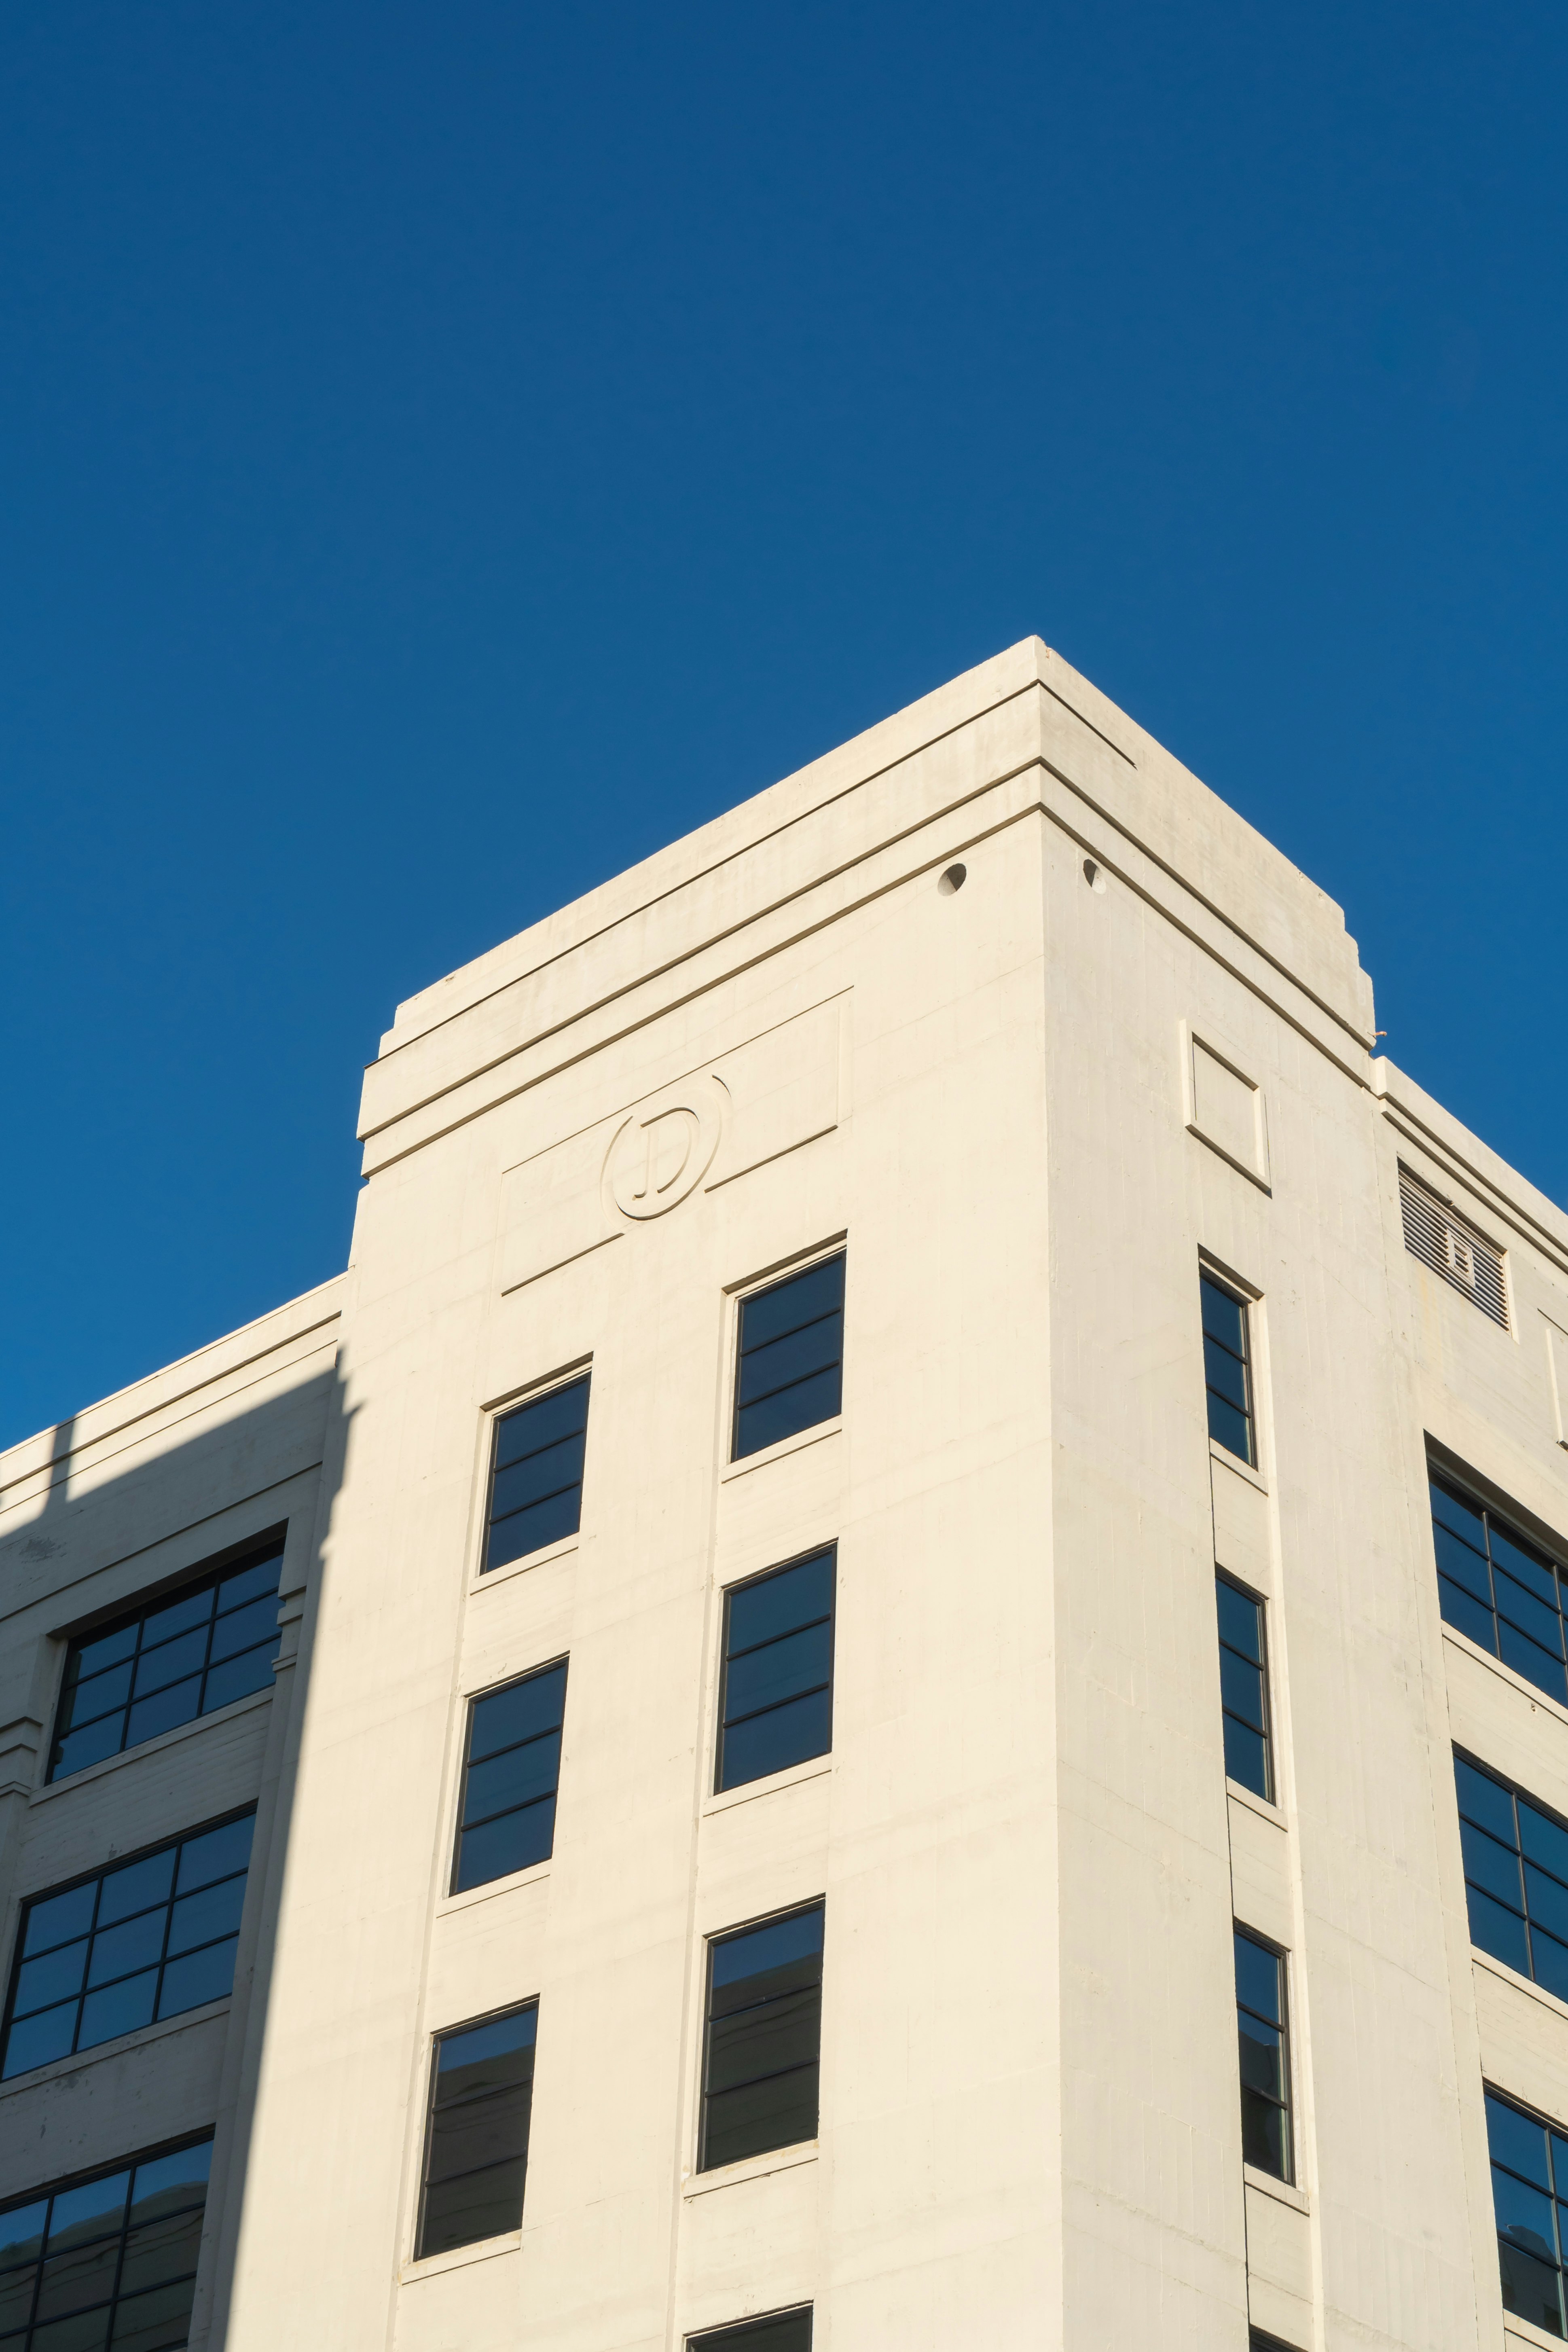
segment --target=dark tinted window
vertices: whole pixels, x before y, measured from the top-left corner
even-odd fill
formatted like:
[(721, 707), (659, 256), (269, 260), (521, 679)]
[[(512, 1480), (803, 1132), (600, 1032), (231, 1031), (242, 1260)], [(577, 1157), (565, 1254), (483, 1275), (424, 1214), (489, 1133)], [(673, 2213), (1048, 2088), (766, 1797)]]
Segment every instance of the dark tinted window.
[(23, 1906), (0, 2072), (5, 2078), (229, 1994), (231, 1990), (255, 1815), (247, 1812)]
[(1475, 1944), (1568, 2001), (1568, 1826), (1508, 1783), (1456, 1755), (1455, 1767), (1471, 1935)]
[(725, 1595), (724, 1656), (716, 1786), (721, 1791), (830, 1751), (835, 1554), (830, 1549), (730, 1589)]
[(574, 1534), (579, 1529), (590, 1381), (586, 1376), (539, 1397), (497, 1420), (483, 1570), (492, 1570)]
[(1562, 1571), (1546, 1552), (1484, 1506), (1434, 1478), (1430, 1486), (1442, 1617), (1561, 1703), (1568, 1704), (1568, 1671), (1565, 1667)]
[(430, 2116), (417, 2253), (421, 2258), (516, 2230), (521, 2224), (537, 2021), (536, 2002), (503, 2015), (441, 2035), (436, 2039)]
[(552, 1852), (567, 1669), (564, 1660), (475, 1698), (470, 1707), (461, 1813), (452, 1890), (458, 1892), (549, 1859)]
[(810, 2305), (743, 2322), (687, 2339), (689, 2352), (810, 2352), (812, 2338), (812, 2313)]
[(99, 2352), (111, 2341), (117, 2352), (158, 2352), (185, 2345), (195, 2279), (211, 2152), (211, 2138), (179, 2150), (157, 2154), (0, 2206), (0, 2342), (7, 2352)]
[(263, 1557), (232, 1567), (158, 1600), (138, 1612), (71, 1643), (48, 1778), (58, 1779), (273, 1684), (272, 1664), (280, 1639), (277, 1599), (282, 1559), (280, 1543)]
[(1563, 2253), (1568, 2242), (1568, 2214), (1559, 2198), (1568, 2200), (1568, 2137), (1488, 2091), (1486, 2108), (1504, 2307), (1555, 2336), (1564, 2334)]
[(815, 2137), (817, 2128), (824, 1907), (820, 1904), (713, 1941), (710, 1947), (700, 2169), (713, 2168), (741, 2158)]
[(1256, 1465), (1257, 1454), (1248, 1334), (1248, 1315), (1245, 1304), (1205, 1272), (1200, 1281), (1209, 1436), (1249, 1465)]
[(1227, 1776), (1269, 1801), (1274, 1797), (1268, 1698), (1264, 1604), (1222, 1574), (1216, 1574), (1216, 1581), (1225, 1759)]
[(1238, 1927), (1234, 1937), (1238, 2021), (1244, 2158), (1247, 2162), (1288, 2182), (1292, 2177), (1289, 2053), (1284, 1957)]
[(742, 1299), (733, 1457), (739, 1459), (838, 1414), (841, 1409), (845, 1257), (842, 1253)]

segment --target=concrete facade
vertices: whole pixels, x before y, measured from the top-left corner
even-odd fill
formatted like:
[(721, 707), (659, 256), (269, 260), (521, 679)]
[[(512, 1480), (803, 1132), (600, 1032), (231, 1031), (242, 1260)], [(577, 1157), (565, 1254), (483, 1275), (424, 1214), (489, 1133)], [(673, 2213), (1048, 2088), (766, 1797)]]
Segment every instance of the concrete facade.
[[(1426, 1479), (1434, 1457), (1568, 1559), (1568, 1218), (1379, 1056), (1369, 984), (1336, 907), (1083, 677), (1027, 640), (403, 1004), (364, 1082), (365, 1184), (344, 1276), (0, 1459), (0, 1879), (6, 1969), (26, 1898), (252, 1799), (258, 1822), (234, 1997), (0, 2084), (0, 2200), (215, 2124), (214, 2171), (190, 2344), (231, 2352), (664, 2352), (749, 2315), (811, 2305), (816, 2346), (842, 2352), (1244, 2352), (1251, 2327), (1302, 2352), (1500, 2352), (1505, 2342), (1482, 2084), (1568, 2126), (1568, 2003), (1470, 1947), (1451, 1754), (1456, 1744), (1568, 1816), (1568, 1711), (1440, 1617)], [(45, 1765), (69, 1638), (276, 1528), (287, 1528), (277, 1686), (53, 1784)], [(815, 2140), (700, 2173), (696, 2122), (706, 1938), (818, 1896), (826, 1899), (820, 2132)], [(839, 1577), (830, 1754), (712, 1795), (721, 1595), (738, 1580), (833, 1541)], [(533, 1997), (540, 2012), (521, 2231), (418, 2261), (415, 2235), (433, 2034)], [(556, 1657), (571, 1665), (553, 1853), (547, 1864), (447, 1895), (468, 1699)], [(729, 1455), (739, 1298), (842, 1243), (847, 1261), (842, 1414), (736, 1463)], [(495, 1417), (577, 1367), (593, 1371), (580, 1531), (488, 1575), (479, 1570)], [(1232, 1921), (1289, 1955), (1295, 2183), (1243, 2163)], [(1215, 1611), (1216, 1563), (1267, 1603), (1277, 1803), (1226, 1780)], [(1199, 1264), (1250, 1303), (1258, 1465), (1206, 1434)], [(1501, 1253), (1505, 1323), (1405, 1245), (1402, 1164)]]

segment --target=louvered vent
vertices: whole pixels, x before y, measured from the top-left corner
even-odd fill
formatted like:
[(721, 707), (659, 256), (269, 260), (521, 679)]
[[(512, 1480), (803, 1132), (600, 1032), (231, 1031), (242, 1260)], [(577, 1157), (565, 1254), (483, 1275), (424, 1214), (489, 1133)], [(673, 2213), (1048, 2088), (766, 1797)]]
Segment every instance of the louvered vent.
[(1465, 1220), (1440, 1196), (1401, 1163), (1399, 1170), (1404, 1234), (1407, 1249), (1506, 1330), (1509, 1324), (1502, 1253)]

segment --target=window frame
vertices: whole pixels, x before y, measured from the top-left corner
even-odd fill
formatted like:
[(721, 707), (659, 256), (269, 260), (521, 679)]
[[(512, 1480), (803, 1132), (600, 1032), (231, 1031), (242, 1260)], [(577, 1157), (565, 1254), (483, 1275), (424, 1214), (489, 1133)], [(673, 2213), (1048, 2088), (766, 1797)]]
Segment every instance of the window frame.
[(747, 2315), (742, 2319), (682, 2336), (683, 2352), (730, 2352), (747, 2332), (773, 2326), (777, 2323), (804, 2316), (806, 2322), (806, 2338), (808, 2348), (814, 2337), (815, 2303), (807, 2302)]
[[(591, 1355), (525, 1385), (483, 1409), (481, 1419), (477, 1541), (469, 1581), (474, 1591), (541, 1561), (580, 1542), (587, 1481), (587, 1439), (592, 1417), (595, 1359)], [(584, 1460), (582, 1475), (577, 1483), (579, 1498), (578, 1525), (574, 1529), (492, 1567), (487, 1563), (492, 1523), (491, 1511), (502, 1427), (509, 1419), (579, 1383), (585, 1383), (588, 1392), (583, 1432)]]
[[(777, 1448), (791, 1446), (837, 1424), (843, 1418), (844, 1338), (847, 1326), (847, 1273), (848, 1234), (847, 1230), (831, 1240), (810, 1248), (761, 1273), (727, 1286), (731, 1302), (727, 1419), (721, 1468), (727, 1474), (764, 1459)], [(844, 1300), (838, 1310), (843, 1323), (839, 1358), (840, 1402), (838, 1412), (744, 1454), (736, 1451), (740, 1436), (741, 1387), (744, 1308), (750, 1301), (807, 1274), (836, 1258), (845, 1261)]]
[[(1205, 1433), (1208, 1444), (1258, 1478), (1262, 1476), (1261, 1414), (1259, 1410), (1258, 1336), (1254, 1327), (1255, 1311), (1261, 1307), (1262, 1297), (1200, 1252), (1198, 1263), (1200, 1280), (1200, 1349), (1210, 1337), (1203, 1313), (1203, 1286), (1205, 1282), (1240, 1309), (1245, 1353), (1240, 1357), (1247, 1403), (1244, 1414), (1250, 1451), (1246, 1454), (1238, 1454), (1222, 1438), (1215, 1436), (1209, 1422), (1208, 1396), (1216, 1395), (1234, 1411), (1238, 1408), (1209, 1381), (1205, 1360)], [(1227, 1343), (1217, 1339), (1215, 1343), (1235, 1357)]]
[[(260, 1813), (258, 1799), (178, 1832), (172, 1836), (164, 1836), (57, 1884), (50, 1884), (19, 1898), (4, 2003), (0, 2011), (0, 2065), (4, 2063), (14, 2019), (15, 2003), (23, 1961), (26, 1920), (35, 1906), (70, 1893), (82, 1886), (92, 1885), (166, 1851), (176, 1850), (197, 1838), (247, 1817), (255, 1822)], [(39, 2060), (36, 2068), (18, 2069), (16, 2074), (0, 2077), (0, 2091), (47, 2065), (59, 2064), (66, 2060), (86, 2057), (93, 2051), (106, 2049), (113, 2042), (125, 2039), (126, 2035), (114, 2035), (79, 2049), (74, 2046), (76, 2037), (73, 2032), (73, 2049), (54, 2059)], [(254, 1838), (246, 1866), (246, 1900), (236, 1934), (237, 1939), (245, 1935), (245, 1909), (250, 1898), (250, 1874), (256, 1853)], [(126, 2029), (126, 2034), (147, 2033), (172, 2021), (154, 2017), (142, 2026)], [(195, 2144), (202, 2135), (183, 2137), (159, 2152), (171, 2152), (174, 2147)], [(171, 2011), (171, 2018), (193, 2016), (197, 2009), (210, 2005), (203, 2001), (190, 2010)], [(84, 1969), (83, 1983), (77, 1997), (79, 2003), (78, 2032), (79, 2029), (79, 2005), (86, 2000), (88, 1990)], [(166, 1904), (171, 1917), (174, 1902), (179, 1899), (173, 1882)], [(161, 1991), (163, 1972), (170, 1958), (163, 1948), (158, 1963)], [(232, 1985), (228, 1994), (213, 1996), (213, 2000), (233, 2000)], [(87, 1929), (89, 1949), (97, 1924)], [(107, 2171), (118, 2169), (118, 2166), (109, 2166)], [(167, 1927), (163, 1939), (166, 1948)], [(237, 1939), (237, 1977), (238, 1958)], [(93, 1913), (96, 1923), (97, 1904)]]
[[(456, 1802), (450, 1833), (450, 1864), (443, 1898), (449, 1901), (460, 1895), (500, 1885), (504, 1878), (519, 1875), (523, 1871), (544, 1868), (552, 1857), (554, 1830), (552, 1825), (552, 1853), (532, 1864), (521, 1865), (519, 1871), (499, 1874), (496, 1878), (476, 1881), (471, 1887), (459, 1888), (457, 1882), (460, 1864), (468, 1784), (471, 1766), (469, 1755), (475, 1711), (479, 1703), (514, 1686), (542, 1676), (558, 1669), (566, 1669), (567, 1682), (563, 1696), (561, 1729), (563, 1747), (553, 1795), (558, 1803), (560, 1791), (560, 1770), (564, 1762), (563, 1736), (566, 1692), (570, 1687), (570, 1652), (563, 1653), (466, 1695), (462, 1710)], [(542, 1738), (550, 1736), (548, 1731), (532, 1737)]]
[[(1568, 1970), (1564, 1978), (1564, 1990), (1559, 1992), (1536, 1970), (1534, 1937), (1538, 1933), (1568, 1950), (1568, 1936), (1559, 1935), (1531, 1909), (1530, 1869), (1536, 1869), (1562, 1886), (1568, 1905), (1568, 1878), (1527, 1853), (1517, 1807), (1522, 1802), (1568, 1837), (1568, 1819), (1498, 1769), (1454, 1742), (1453, 1759), (1497, 1787), (1513, 1806), (1514, 1837), (1513, 1856), (1520, 1869), (1520, 1908), (1507, 1903), (1479, 1880), (1472, 1880), (1463, 1848), (1463, 1832), (1468, 1824), (1501, 1845), (1494, 1832), (1465, 1811), (1456, 1773), (1456, 1811), (1461, 1832), (1461, 1866), (1466, 1892), (1467, 1918), (1472, 1949), (1510, 1970), (1552, 1997), (1568, 2004)], [(1512, 1960), (1476, 1938), (1469, 1898), (1472, 1889), (1499, 1907), (1511, 1912), (1524, 1929), (1530, 1969), (1521, 1971)]]
[(1282, 2095), (1277, 2102), (1264, 2093), (1256, 2094), (1279, 2108), (1283, 2119), (1285, 2170), (1278, 2175), (1246, 2157), (1243, 2140), (1244, 2165), (1289, 2187), (1296, 2186), (1296, 2103), (1289, 1951), (1239, 1918), (1233, 1918), (1233, 1937), (1249, 1942), (1271, 1956), (1277, 1964), (1279, 2009), (1279, 2021), (1269, 2019), (1242, 2001), (1239, 1984), (1235, 1988), (1237, 2025), (1238, 2086), (1244, 2102), (1247, 2087), (1239, 2066), (1240, 2022), (1243, 2015), (1253, 2017), (1279, 2034)]
[[(1493, 2102), (1516, 2115), (1545, 2134), (1552, 2187), (1548, 2192), (1505, 2163), (1500, 2168), (1539, 2194), (1548, 2195), (1555, 2216), (1568, 2196), (1568, 2182), (1561, 2193), (1556, 2185), (1555, 2162), (1551, 2145), (1553, 2136), (1568, 2139), (1568, 2128), (1512, 2094), (1503, 2091), (1482, 2075), (1483, 2121), (1488, 2102)], [(1499, 2253), (1500, 2286), (1502, 2231), (1497, 2225), (1495, 2178), (1500, 2160), (1492, 2155), (1489, 2127), (1488, 2124), (1489, 2188), (1493, 2199), (1493, 2239)], [(1557, 2273), (1560, 2302), (1564, 2315), (1568, 2315), (1568, 2244), (1563, 2243), (1559, 2223), (1560, 2251), (1552, 2265)], [(1528, 2314), (1519, 2315), (1530, 2325)], [(1529, 2254), (1528, 2247), (1518, 2250)]]
[[(706, 1934), (702, 1938), (700, 2031), (699, 2044), (695, 2174), (721, 2172), (733, 2164), (754, 2162), (793, 2147), (813, 2146), (820, 2137), (822, 2041), (826, 1983), (826, 1893)], [(748, 2156), (710, 2163), (707, 2161), (714, 1965), (717, 1953), (723, 1946), (756, 1932), (816, 1913), (822, 1918), (821, 1971), (818, 1978), (817, 2044), (816, 2064), (818, 2078), (817, 2130), (808, 2140), (783, 2142)]]
[[(1268, 1597), (1252, 1590), (1238, 1576), (1215, 1563), (1215, 1584), (1224, 1583), (1258, 1610), (1260, 1631), (1260, 1658), (1257, 1664), (1262, 1694), (1263, 1722), (1262, 1734), (1267, 1787), (1263, 1792), (1251, 1790), (1245, 1781), (1237, 1781), (1226, 1769), (1227, 1781), (1279, 1810), (1278, 1774), (1275, 1757), (1275, 1713), (1272, 1701), (1270, 1649), (1268, 1635)], [(1226, 1705), (1222, 1674), (1221, 1696), (1222, 1753), (1226, 1718), (1246, 1722)], [(1218, 1648), (1241, 1656), (1224, 1638), (1223, 1630), (1216, 1625)]]
[[(1487, 1484), (1457, 1468), (1453, 1469), (1429, 1448), (1426, 1458), (1428, 1517), (1440, 1617), (1444, 1625), (1471, 1643), (1486, 1655), (1559, 1707), (1568, 1707), (1568, 1543), (1556, 1535), (1540, 1536), (1531, 1529), (1528, 1515), (1506, 1500), (1496, 1505)], [(1563, 1656), (1556, 1662), (1565, 1668), (1563, 1694), (1540, 1682), (1504, 1652), (1500, 1626), (1505, 1624), (1548, 1656), (1543, 1644), (1533, 1641), (1524, 1625), (1498, 1608), (1496, 1577), (1500, 1572), (1517, 1583), (1510, 1570), (1494, 1557), (1491, 1538), (1494, 1521), (1499, 1534), (1526, 1554), (1539, 1553), (1554, 1573)], [(1481, 1514), (1484, 1523), (1489, 1602), (1483, 1603), (1444, 1567), (1436, 1530), (1441, 1524), (1432, 1505), (1432, 1488), (1448, 1493), (1461, 1507)], [(1460, 1617), (1450, 1617), (1444, 1608), (1444, 1585), (1452, 1585), (1479, 1610), (1489, 1611), (1493, 1627), (1489, 1649)]]
[[(541, 1997), (537, 1994), (518, 2001), (511, 2001), (482, 2013), (428, 2032), (426, 2038), (426, 2090), (415, 2202), (412, 2262), (425, 2263), (464, 2258), (476, 2247), (493, 2246), (501, 2239), (514, 2235), (521, 2227), (521, 2220), (507, 2230), (426, 2253), (423, 2251), (439, 2077), (438, 2052), (443, 2042), (501, 2021), (532, 2011), (535, 2021), (533, 2047), (537, 2064), (538, 2028)], [(523, 2194), (524, 2201), (532, 2132), (533, 2076), (530, 2074), (528, 2131), (523, 2152)]]
[[(72, 1657), (80, 1648), (140, 1622), (160, 1608), (217, 1586), (228, 1578), (278, 1557), (279, 1572), (277, 1607), (281, 1610), (289, 1523), (196, 1564), (169, 1582), (150, 1589), (137, 1601), (53, 1636), (63, 1647), (48, 1740), (45, 1746), (43, 1786), (52, 1787), (108, 1766), (176, 1731), (184, 1731), (229, 1707), (272, 1695), (265, 1685), (134, 1742), (126, 1741), (104, 1757), (65, 1772), (57, 1772), (56, 1754), (68, 1734), (62, 1727), (68, 1702), (79, 1685), (69, 1681)], [(209, 1622), (209, 1642), (201, 1672), (204, 1685), (212, 1668), (210, 1630), (216, 1622), (216, 1614)], [(122, 1711), (128, 1731), (133, 1696), (129, 1695)], [(282, 1626), (275, 1633), (274, 1665), (281, 1643)], [(133, 1656), (142, 1654), (139, 1642)]]
[[(742, 1787), (755, 1787), (760, 1780), (773, 1777), (772, 1773), (726, 1784), (722, 1779), (727, 1723), (726, 1704), (731, 1667), (730, 1631), (732, 1596), (826, 1555), (831, 1559), (832, 1603), (826, 1620), (829, 1629), (827, 1679), (828, 1744), (813, 1756), (776, 1769), (790, 1771), (833, 1755), (833, 1716), (837, 1660), (838, 1543), (837, 1538), (741, 1577), (721, 1588), (719, 1670), (712, 1748), (713, 1760), (710, 1797), (726, 1795)], [(755, 1715), (772, 1711), (765, 1708), (740, 1720), (752, 1720)], [(791, 1703), (787, 1700), (773, 1703), (775, 1706)]]
[[(216, 2149), (216, 2123), (198, 2130), (174, 2136), (137, 2148), (110, 2161), (59, 2176), (0, 2200), (0, 2217), (38, 2202), (89, 2187), (125, 2170), (131, 2174), (132, 2184), (137, 2168), (205, 2145)], [(116, 2263), (116, 2290), (109, 2299), (110, 2321), (105, 2332), (107, 2340), (121, 2302), (119, 2284), (122, 2270), (130, 2206), (128, 2189), (126, 2213), (120, 2229), (120, 2254)], [(211, 2163), (202, 2205), (203, 2231), (198, 2240), (195, 2272), (191, 2274), (193, 2306), (199, 2281), (211, 2188)], [(13, 2337), (18, 2351), (39, 2328), (56, 2324), (52, 2318), (39, 2322), (35, 2315)]]

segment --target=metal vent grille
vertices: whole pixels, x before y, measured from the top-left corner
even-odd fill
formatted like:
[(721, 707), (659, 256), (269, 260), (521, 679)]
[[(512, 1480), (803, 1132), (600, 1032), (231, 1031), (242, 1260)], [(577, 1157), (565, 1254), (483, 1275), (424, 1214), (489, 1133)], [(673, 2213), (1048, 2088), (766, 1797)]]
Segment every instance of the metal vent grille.
[(1404, 1234), (1407, 1249), (1430, 1269), (1469, 1299), (1505, 1330), (1510, 1328), (1502, 1254), (1434, 1191), (1401, 1163), (1399, 1170)]

